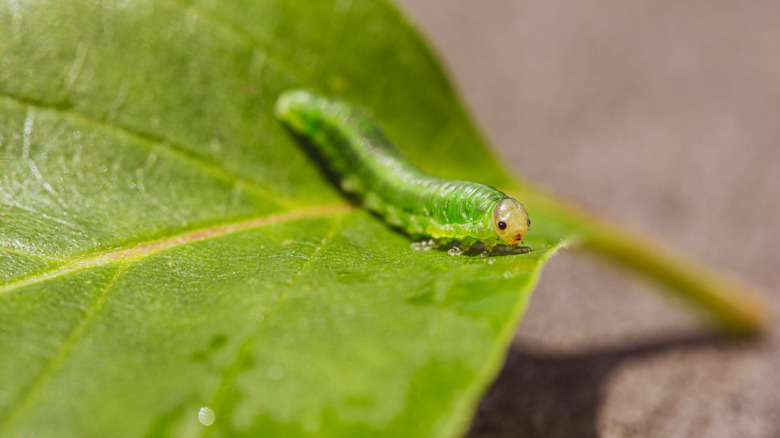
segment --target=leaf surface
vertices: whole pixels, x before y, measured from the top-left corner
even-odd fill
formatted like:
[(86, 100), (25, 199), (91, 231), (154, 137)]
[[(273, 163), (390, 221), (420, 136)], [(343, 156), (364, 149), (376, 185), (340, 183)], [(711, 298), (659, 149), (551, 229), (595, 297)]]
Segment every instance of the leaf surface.
[[(484, 144), (428, 49), (399, 13), (384, 1), (202, 0), (0, 0), (0, 413), (0, 436), (181, 436), (454, 436), (463, 432), (483, 391), (496, 373), (544, 262), (568, 240), (589, 236), (582, 221), (534, 196), (535, 191), (509, 177)], [(533, 250), (530, 254), (483, 258), (409, 249), (411, 241), (365, 210), (347, 203), (318, 165), (272, 115), (273, 104), (282, 90), (301, 87), (338, 96), (370, 110), (400, 148), (424, 169), (443, 176), (478, 181), (522, 195), (534, 223), (526, 242)]]
[[(109, 436), (121, 430), (123, 436), (449, 436), (462, 432), (482, 392), (495, 374), (542, 265), (567, 235), (539, 224), (526, 242), (535, 249), (531, 254), (502, 257), (453, 257), (442, 251), (412, 251), (408, 239), (362, 209), (349, 205), (315, 163), (272, 116), (273, 101), (285, 88), (304, 87), (340, 96), (371, 110), (389, 134), (412, 159), (431, 172), (512, 189), (514, 185), (486, 149), (429, 52), (397, 11), (383, 2), (219, 1), (7, 1), (0, 2), (0, 371), (0, 433), (4, 436)], [(197, 416), (203, 406), (215, 413), (214, 425), (201, 425)]]

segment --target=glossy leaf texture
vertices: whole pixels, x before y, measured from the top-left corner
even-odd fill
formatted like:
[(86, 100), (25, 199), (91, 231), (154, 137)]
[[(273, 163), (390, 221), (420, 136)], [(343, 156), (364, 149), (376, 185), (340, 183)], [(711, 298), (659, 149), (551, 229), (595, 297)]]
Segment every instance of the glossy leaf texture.
[[(435, 174), (483, 182), (507, 190), (519, 189), (486, 147), (424, 43), (395, 8), (382, 1), (204, 0), (1, 0), (0, 9), (0, 436), (211, 436), (457, 436), (463, 432), (482, 393), (496, 373), (544, 262), (572, 235), (573, 226), (528, 204), (534, 225), (526, 241), (532, 253), (498, 257), (451, 256), (444, 251), (413, 251), (410, 239), (386, 226), (380, 219), (346, 201), (303, 147), (272, 116), (273, 103), (282, 90), (302, 87), (337, 96), (369, 109), (409, 158)], [(201, 414), (204, 406), (214, 412), (213, 425)]]

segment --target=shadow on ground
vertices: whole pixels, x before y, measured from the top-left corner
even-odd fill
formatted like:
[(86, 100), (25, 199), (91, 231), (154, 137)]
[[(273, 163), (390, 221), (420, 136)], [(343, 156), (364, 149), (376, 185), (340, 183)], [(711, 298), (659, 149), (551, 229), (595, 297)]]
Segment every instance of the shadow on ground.
[(612, 371), (622, 363), (676, 350), (732, 345), (737, 347), (738, 341), (728, 341), (715, 336), (698, 336), (665, 340), (638, 346), (599, 350), (578, 355), (541, 354), (522, 350), (522, 346), (514, 346), (510, 351), (502, 371), (480, 404), (468, 437), (473, 438), (502, 437), (572, 437), (593, 438), (598, 437), (597, 426), (598, 410), (602, 404), (604, 386)]

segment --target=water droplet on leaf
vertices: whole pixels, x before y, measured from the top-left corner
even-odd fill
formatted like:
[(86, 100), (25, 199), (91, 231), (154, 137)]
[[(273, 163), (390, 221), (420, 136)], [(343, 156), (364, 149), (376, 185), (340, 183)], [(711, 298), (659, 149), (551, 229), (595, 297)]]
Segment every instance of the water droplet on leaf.
[(215, 420), (215, 413), (211, 408), (207, 407), (202, 407), (198, 414), (198, 418), (199, 422), (205, 426), (209, 426), (213, 424)]
[(455, 246), (450, 249), (446, 252), (450, 255), (453, 256), (463, 255), (464, 251), (462, 248)]

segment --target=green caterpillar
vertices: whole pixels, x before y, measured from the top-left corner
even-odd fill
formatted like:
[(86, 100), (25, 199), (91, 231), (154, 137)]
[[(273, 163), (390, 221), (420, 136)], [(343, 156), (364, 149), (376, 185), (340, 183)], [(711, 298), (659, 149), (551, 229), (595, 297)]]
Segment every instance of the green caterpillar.
[(361, 110), (341, 100), (328, 98), (303, 90), (290, 90), (281, 94), (275, 105), (275, 115), (296, 133), (308, 139), (318, 150), (329, 166), (340, 178), (342, 190), (358, 195), (367, 207), (383, 217), (389, 224), (401, 228), (413, 237), (429, 236), (440, 241), (458, 240), (465, 250), (478, 241), (483, 242), (487, 251), (491, 251), (497, 244), (514, 245), (521, 243), (531, 224), (526, 210), (520, 202), (489, 186), (479, 183), (446, 179), (428, 174), (408, 161), (385, 136), (380, 127)]

